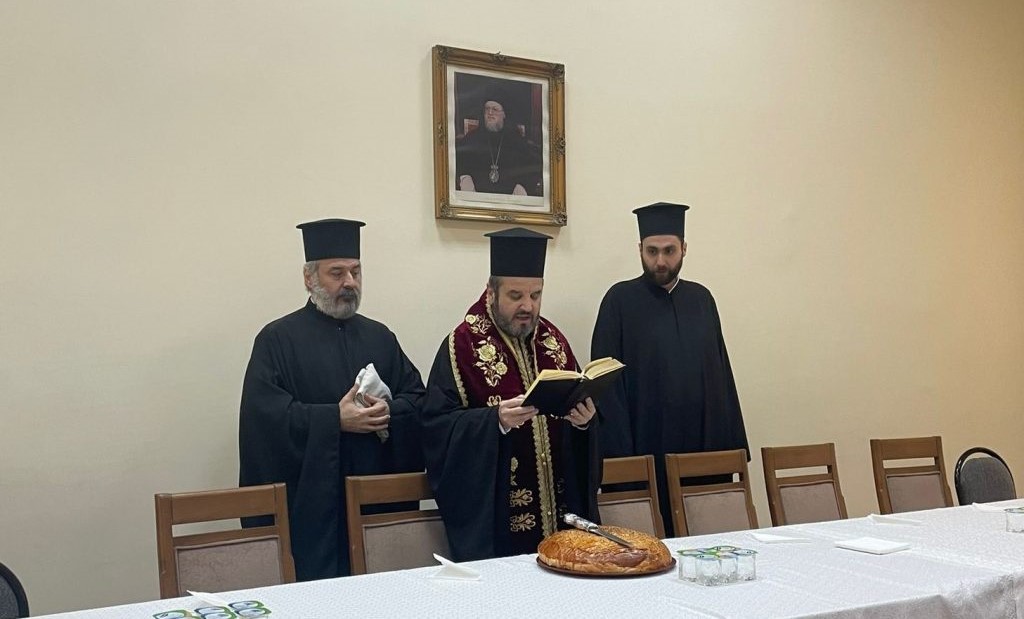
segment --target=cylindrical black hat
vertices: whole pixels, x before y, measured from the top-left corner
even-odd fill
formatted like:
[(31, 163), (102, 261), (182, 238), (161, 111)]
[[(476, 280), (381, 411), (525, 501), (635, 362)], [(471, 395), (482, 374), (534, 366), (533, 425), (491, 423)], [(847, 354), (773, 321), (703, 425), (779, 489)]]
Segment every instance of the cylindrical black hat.
[(660, 235), (675, 235), (683, 239), (685, 226), (685, 213), (690, 207), (686, 205), (660, 202), (632, 210), (637, 217), (640, 236), (641, 240), (649, 236)]
[(485, 234), (490, 240), (490, 275), (495, 276), (520, 277), (532, 277), (543, 278), (546, 254), (547, 241), (552, 237), (523, 228), (512, 228)]
[(331, 258), (345, 258), (360, 259), (360, 227), (364, 226), (365, 222), (342, 219), (324, 219), (296, 225), (298, 229), (302, 230), (305, 258), (307, 262)]

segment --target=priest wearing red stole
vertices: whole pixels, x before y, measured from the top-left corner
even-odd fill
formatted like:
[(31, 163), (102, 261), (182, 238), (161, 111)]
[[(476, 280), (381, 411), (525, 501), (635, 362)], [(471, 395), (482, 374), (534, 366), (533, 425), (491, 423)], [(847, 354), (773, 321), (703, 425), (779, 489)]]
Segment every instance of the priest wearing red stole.
[(550, 237), (518, 227), (490, 234), (491, 274), (484, 292), (440, 345), (428, 379), (426, 399), (421, 413), (428, 476), (444, 521), (453, 557), (460, 561), (533, 553), (542, 538), (563, 527), (562, 517), (567, 511), (597, 521), (596, 493), (600, 478), (596, 408), (589, 398), (567, 411), (539, 411), (531, 406), (523, 406), (524, 394), (541, 369), (579, 369), (566, 337), (540, 314), (546, 246)]

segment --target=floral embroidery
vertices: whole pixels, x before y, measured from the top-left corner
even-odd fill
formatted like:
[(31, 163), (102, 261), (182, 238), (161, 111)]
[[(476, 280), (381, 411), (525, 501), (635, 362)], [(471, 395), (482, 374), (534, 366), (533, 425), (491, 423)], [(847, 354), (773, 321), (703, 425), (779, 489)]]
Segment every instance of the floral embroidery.
[(518, 467), (518, 459), (515, 457), (511, 457), (511, 466), (510, 485), (513, 487), (517, 486), (516, 478), (515, 474)]
[(501, 395), (492, 395), (487, 398), (487, 407), (495, 406), (499, 405), (501, 401)]
[(504, 351), (500, 351), (490, 338), (477, 341), (477, 346), (474, 351), (476, 356), (479, 360), (473, 365), (483, 372), (485, 381), (488, 386), (492, 387), (496, 386), (503, 376), (508, 372), (508, 368)]
[(520, 507), (527, 506), (533, 502), (533, 492), (528, 489), (515, 489), (510, 492), (509, 497), (509, 501), (510, 507)]
[(477, 335), (485, 335), (491, 328), (491, 323), (489, 319), (482, 315), (470, 314), (465, 317), (465, 321), (469, 326), (471, 332)]
[(517, 532), (527, 531), (536, 527), (536, 519), (534, 515), (530, 513), (526, 513), (522, 514), (517, 514), (510, 516), (510, 531)]
[(552, 359), (558, 369), (564, 369), (567, 363), (567, 356), (560, 343), (553, 335), (550, 331), (543, 333), (542, 345), (545, 349), (544, 354)]

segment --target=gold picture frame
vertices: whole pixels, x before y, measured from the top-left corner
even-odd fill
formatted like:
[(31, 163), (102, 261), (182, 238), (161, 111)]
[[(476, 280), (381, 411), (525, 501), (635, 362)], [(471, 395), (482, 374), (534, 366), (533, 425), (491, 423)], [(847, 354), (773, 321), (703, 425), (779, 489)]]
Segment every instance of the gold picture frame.
[(432, 54), (433, 88), (435, 218), (540, 225), (563, 226), (567, 224), (565, 194), (564, 67), (560, 64), (437, 45)]

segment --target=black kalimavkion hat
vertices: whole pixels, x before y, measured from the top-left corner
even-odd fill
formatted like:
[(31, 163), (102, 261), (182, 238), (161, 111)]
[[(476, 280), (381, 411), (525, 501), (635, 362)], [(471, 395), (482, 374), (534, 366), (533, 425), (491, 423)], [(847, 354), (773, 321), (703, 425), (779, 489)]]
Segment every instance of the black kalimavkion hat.
[(490, 275), (495, 276), (522, 277), (535, 277), (542, 278), (544, 274), (547, 241), (552, 237), (523, 228), (512, 228), (485, 234), (490, 240)]
[(296, 225), (298, 229), (302, 230), (305, 258), (307, 262), (331, 258), (347, 258), (360, 259), (360, 227), (364, 226), (365, 222), (342, 219), (324, 219)]
[(660, 235), (675, 235), (683, 239), (685, 226), (685, 213), (690, 207), (686, 205), (660, 202), (632, 210), (637, 217), (640, 236), (641, 240), (649, 236)]

